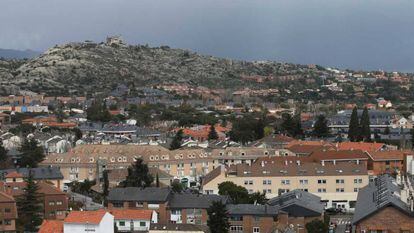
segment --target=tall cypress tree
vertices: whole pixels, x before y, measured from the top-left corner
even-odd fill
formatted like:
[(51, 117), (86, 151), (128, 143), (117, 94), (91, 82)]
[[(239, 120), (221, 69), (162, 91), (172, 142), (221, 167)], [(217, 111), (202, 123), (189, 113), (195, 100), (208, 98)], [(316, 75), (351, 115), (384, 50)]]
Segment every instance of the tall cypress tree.
[(349, 140), (353, 142), (358, 141), (358, 139), (360, 132), (359, 122), (357, 108), (358, 107), (354, 107), (353, 111), (352, 112), (350, 121), (349, 126), (348, 136)]
[(328, 123), (325, 116), (323, 115), (319, 115), (314, 125), (313, 134), (317, 137), (321, 138), (322, 137), (327, 137), (329, 133)]
[(42, 216), (43, 209), (40, 196), (38, 192), (39, 188), (37, 184), (34, 181), (32, 172), (29, 172), (28, 176), (25, 180), (26, 184), (23, 195), (18, 198), (17, 197), (18, 219), (17, 223), (19, 230), (27, 232), (36, 232), (43, 221)]
[(121, 182), (121, 186), (126, 187), (141, 187), (143, 188), (148, 187), (153, 183), (154, 179), (150, 173), (147, 164), (144, 163), (142, 159), (138, 158), (134, 164), (128, 168), (128, 174), (125, 181)]
[(218, 135), (216, 130), (215, 129), (214, 125), (213, 124), (210, 126), (210, 130), (208, 134), (208, 140), (216, 140), (218, 139)]
[(228, 216), (227, 212), (226, 207), (223, 203), (218, 201), (219, 202), (213, 202), (209, 209), (207, 211), (209, 217), (207, 221), (207, 224), (210, 230), (210, 232), (219, 233), (228, 233), (230, 225), (228, 220)]
[(368, 111), (369, 110), (365, 107), (361, 116), (360, 124), (361, 122), (360, 129), (361, 127), (360, 135), (363, 141), (367, 142), (371, 142), (371, 137), (370, 120)]

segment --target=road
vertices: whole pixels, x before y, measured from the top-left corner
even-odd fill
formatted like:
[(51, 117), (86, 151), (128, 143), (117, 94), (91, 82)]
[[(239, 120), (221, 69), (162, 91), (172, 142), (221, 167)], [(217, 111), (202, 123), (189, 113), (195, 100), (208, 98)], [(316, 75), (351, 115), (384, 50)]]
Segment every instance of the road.
[(347, 225), (350, 225), (352, 221), (352, 215), (334, 215), (330, 216), (330, 218), (331, 223), (333, 223), (337, 225), (337, 226), (335, 229), (335, 233), (346, 233)]
[(93, 202), (92, 198), (77, 193), (71, 192), (69, 190), (68, 194), (70, 195), (71, 200), (77, 201), (83, 203), (85, 210), (96, 210), (104, 207), (99, 203), (97, 203)]

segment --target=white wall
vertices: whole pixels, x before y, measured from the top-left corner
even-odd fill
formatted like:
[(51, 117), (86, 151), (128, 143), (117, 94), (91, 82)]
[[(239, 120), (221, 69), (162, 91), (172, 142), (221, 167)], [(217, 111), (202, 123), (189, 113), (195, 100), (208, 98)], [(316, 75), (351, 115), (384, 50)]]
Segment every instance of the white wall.
[[(133, 220), (134, 230), (135, 231), (145, 231), (149, 230), (150, 225), (150, 221), (148, 220)], [(123, 219), (121, 220), (115, 220), (118, 230), (119, 231), (130, 231), (131, 227), (131, 219)], [(120, 222), (123, 222), (121, 221), (125, 222), (125, 226), (120, 226)], [(145, 223), (145, 226), (141, 226), (140, 223), (143, 222)]]
[[(64, 233), (83, 233), (87, 232), (104, 233), (114, 233), (114, 218), (111, 214), (107, 213), (106, 213), (102, 219), (99, 225), (87, 224), (81, 223), (83, 224), (75, 223), (64, 223)], [(87, 231), (87, 229), (89, 230), (91, 231)]]

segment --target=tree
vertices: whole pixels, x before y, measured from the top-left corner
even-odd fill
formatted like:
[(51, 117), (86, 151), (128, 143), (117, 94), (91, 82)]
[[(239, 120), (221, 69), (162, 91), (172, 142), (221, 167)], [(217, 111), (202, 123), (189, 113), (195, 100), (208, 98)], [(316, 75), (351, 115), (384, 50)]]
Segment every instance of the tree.
[(411, 148), (414, 149), (414, 129), (411, 129)]
[(228, 195), (232, 200), (234, 204), (246, 204), (250, 202), (250, 197), (246, 188), (237, 185), (230, 181), (225, 181), (227, 182), (223, 182), (218, 185), (220, 195)]
[(0, 163), (2, 164), (6, 163), (7, 159), (8, 161), (7, 151), (3, 146), (2, 142), (0, 140)]
[(363, 141), (367, 142), (371, 142), (371, 137), (370, 120), (368, 111), (369, 110), (365, 107), (362, 113), (360, 123), (360, 136)]
[(210, 232), (219, 233), (227, 233), (229, 230), (230, 225), (229, 223), (228, 216), (225, 204), (219, 201), (215, 202), (214, 201), (208, 210), (207, 208), (207, 212), (209, 217), (207, 221), (207, 224), (210, 230)]
[(128, 168), (128, 174), (125, 181), (121, 182), (121, 186), (126, 187), (141, 187), (143, 188), (148, 187), (152, 184), (154, 179), (153, 178), (149, 172), (148, 166), (144, 163), (142, 159), (138, 158), (134, 164)]
[(390, 134), (390, 130), (388, 126), (384, 129), (384, 135), (389, 135)]
[(102, 192), (104, 199), (104, 203), (106, 206), (107, 195), (108, 197), (109, 191), (109, 185), (108, 170), (104, 170), (103, 173), (103, 181)]
[(322, 221), (317, 219), (315, 219), (308, 223), (307, 223), (305, 227), (306, 227), (307, 232), (318, 233), (324, 233), (328, 232), (328, 225)]
[(254, 131), (255, 133), (256, 140), (259, 139), (263, 138), (264, 136), (264, 129), (265, 127), (264, 122), (262, 118), (261, 118), (259, 119), (258, 119), (255, 125)]
[(44, 153), (42, 146), (39, 146), (36, 140), (34, 139), (28, 139), (23, 142), (23, 143), (20, 149), (19, 150), (21, 153), (21, 157), (19, 163), (20, 167), (33, 167), (31, 168), (37, 167), (38, 163), (42, 162), (45, 156)]
[(95, 100), (92, 104), (86, 111), (87, 115), (87, 119), (92, 121), (96, 121), (107, 122), (111, 120), (111, 116), (106, 106), (106, 104), (104, 101), (100, 100)]
[(37, 232), (38, 228), (42, 222), (42, 217), (43, 209), (40, 196), (38, 192), (39, 188), (37, 184), (35, 183), (32, 172), (29, 172), (28, 176), (25, 180), (27, 186), (22, 190), (24, 190), (23, 194), (17, 200), (17, 205), (19, 217), (18, 220), (18, 227), (22, 233), (24, 231), (27, 232)]
[(348, 137), (351, 142), (359, 141), (358, 140), (360, 132), (360, 128), (359, 124), (358, 113), (357, 107), (354, 107), (354, 108), (352, 112), (350, 122), (349, 124)]
[(218, 135), (216, 130), (213, 124), (210, 126), (210, 130), (208, 134), (208, 140), (216, 140), (218, 139)]
[(327, 137), (329, 133), (328, 123), (327, 120), (324, 115), (319, 115), (314, 125), (313, 131), (313, 135), (319, 138), (323, 137)]
[(160, 184), (159, 175), (157, 171), (156, 176), (156, 187), (160, 187)]
[(81, 139), (83, 135), (82, 136), (82, 132), (78, 127), (74, 127), (72, 131), (74, 132), (75, 136), (75, 142), (80, 139)]
[(177, 180), (176, 180), (172, 182), (171, 185), (172, 191), (176, 193), (181, 193), (184, 189), (184, 185), (180, 182)]
[(282, 122), (280, 126), (282, 131), (288, 135), (292, 137), (302, 137), (303, 135), (303, 130), (301, 124), (300, 114), (296, 114), (293, 118), (290, 114), (285, 113), (283, 114), (282, 115)]
[(170, 149), (173, 150), (175, 150), (181, 148), (182, 141), (183, 137), (183, 131), (181, 128), (176, 134), (172, 141), (170, 145)]
[(247, 144), (247, 143), (264, 137), (264, 124), (262, 119), (256, 119), (251, 116), (245, 116), (242, 118), (237, 118), (237, 119), (233, 121), (233, 125), (232, 129), (229, 133), (231, 140), (242, 143), (243, 144)]
[(249, 195), (250, 202), (249, 200), (250, 205), (251, 204), (256, 204), (263, 205), (265, 204), (267, 199), (266, 200), (266, 195), (265, 193), (255, 192)]

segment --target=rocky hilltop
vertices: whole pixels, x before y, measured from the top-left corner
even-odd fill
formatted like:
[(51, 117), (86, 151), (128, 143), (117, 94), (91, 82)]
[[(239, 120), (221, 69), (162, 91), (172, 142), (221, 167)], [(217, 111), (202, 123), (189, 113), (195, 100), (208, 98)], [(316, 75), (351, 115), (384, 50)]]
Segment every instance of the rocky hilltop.
[(244, 85), (241, 76), (252, 75), (271, 75), (279, 73), (286, 68), (282, 63), (270, 62), (246, 62), (201, 55), (184, 49), (174, 49), (164, 46), (153, 48), (141, 45), (127, 45), (119, 41), (108, 41), (104, 43), (96, 43), (88, 41), (80, 43), (71, 43), (53, 47), (34, 59), (23, 61), (10, 61), (4, 60), (0, 61), (0, 79), (3, 89), (16, 85), (22, 89), (51, 94), (73, 94), (89, 92), (108, 91), (121, 82), (137, 86), (150, 85), (162, 83), (182, 83), (212, 87), (235, 87)]

